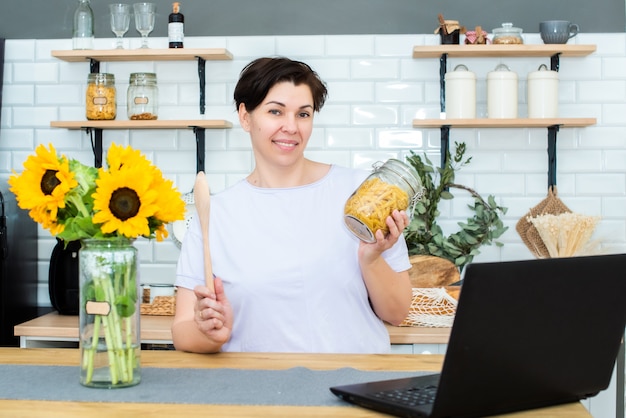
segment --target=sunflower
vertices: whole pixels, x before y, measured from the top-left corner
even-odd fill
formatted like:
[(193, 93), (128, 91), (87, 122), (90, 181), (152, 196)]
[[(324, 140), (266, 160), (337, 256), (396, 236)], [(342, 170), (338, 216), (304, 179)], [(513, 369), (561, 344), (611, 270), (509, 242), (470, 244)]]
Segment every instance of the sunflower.
[(93, 195), (95, 215), (93, 217), (94, 224), (99, 224), (103, 234), (116, 234), (131, 238), (139, 236), (149, 237), (151, 233), (149, 218), (153, 216), (158, 209), (156, 205), (158, 197), (158, 191), (151, 188), (152, 178), (145, 173), (144, 168), (126, 162), (124, 169), (109, 172), (99, 168), (99, 176), (96, 182), (96, 191)]
[(19, 177), (14, 173), (9, 179), (10, 190), (15, 194), (20, 208), (29, 210), (29, 214), (33, 220), (42, 224), (44, 228), (48, 229), (55, 235), (63, 230), (63, 226), (57, 221), (58, 211), (66, 207), (66, 196), (78, 184), (69, 168), (69, 160), (65, 157), (58, 157), (55, 149), (51, 143), (48, 150), (44, 145), (39, 145), (36, 149), (36, 154), (28, 157), (24, 164), (25, 169)]
[(158, 191), (157, 210), (154, 215), (156, 219), (163, 223), (169, 223), (178, 220), (184, 220), (185, 205), (180, 192), (174, 187), (172, 181), (164, 178), (158, 169), (156, 169), (156, 173), (151, 187)]
[(151, 162), (143, 156), (139, 150), (135, 150), (129, 146), (125, 147), (125, 148), (120, 145), (112, 144), (107, 153), (107, 165), (110, 172), (118, 171), (122, 169), (131, 167), (136, 168), (140, 168), (147, 171), (153, 169)]

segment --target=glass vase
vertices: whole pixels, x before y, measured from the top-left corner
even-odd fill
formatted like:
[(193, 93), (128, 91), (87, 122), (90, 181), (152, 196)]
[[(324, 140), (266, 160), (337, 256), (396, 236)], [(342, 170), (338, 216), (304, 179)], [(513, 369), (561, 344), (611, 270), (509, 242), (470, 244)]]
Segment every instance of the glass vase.
[(79, 273), (80, 305), (79, 309), (81, 366), (80, 383), (85, 386), (100, 388), (116, 388), (134, 386), (141, 381), (140, 354), (140, 310), (137, 251), (129, 239), (117, 239), (83, 240), (79, 255)]

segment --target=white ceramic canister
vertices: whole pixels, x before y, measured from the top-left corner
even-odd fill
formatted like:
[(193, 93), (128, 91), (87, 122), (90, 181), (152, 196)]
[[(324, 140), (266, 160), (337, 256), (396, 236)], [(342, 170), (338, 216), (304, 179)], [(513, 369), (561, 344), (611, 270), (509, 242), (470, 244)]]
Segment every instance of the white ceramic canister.
[(518, 79), (517, 74), (504, 64), (499, 64), (495, 69), (487, 74), (487, 114), (488, 118), (517, 118), (518, 112)]
[(476, 118), (476, 75), (472, 72), (463, 64), (458, 64), (453, 71), (445, 73), (445, 102), (446, 118), (451, 119)]
[(559, 80), (557, 71), (548, 70), (546, 65), (542, 64), (537, 71), (528, 73), (527, 88), (528, 112), (528, 118), (554, 118), (558, 117), (558, 88)]

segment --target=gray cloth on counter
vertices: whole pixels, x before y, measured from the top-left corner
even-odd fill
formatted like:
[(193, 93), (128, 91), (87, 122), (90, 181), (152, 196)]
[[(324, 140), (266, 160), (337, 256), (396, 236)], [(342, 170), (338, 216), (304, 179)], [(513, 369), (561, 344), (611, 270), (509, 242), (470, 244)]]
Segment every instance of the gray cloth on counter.
[(227, 369), (143, 368), (141, 383), (132, 387), (116, 389), (87, 388), (79, 383), (80, 371), (78, 367), (66, 366), (0, 365), (0, 399), (44, 400), (98, 402), (130, 402), (204, 404), (261, 405), (318, 406), (348, 406), (329, 391), (329, 386), (406, 377), (430, 373), (422, 372), (363, 371), (350, 368), (326, 371), (316, 371), (301, 367), (282, 370), (251, 370)]

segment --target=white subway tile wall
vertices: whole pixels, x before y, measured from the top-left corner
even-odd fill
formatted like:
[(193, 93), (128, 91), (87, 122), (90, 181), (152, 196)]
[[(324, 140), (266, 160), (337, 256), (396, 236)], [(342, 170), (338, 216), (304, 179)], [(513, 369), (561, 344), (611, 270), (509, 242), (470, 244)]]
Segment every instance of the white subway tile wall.
[[(247, 134), (240, 129), (231, 95), (241, 69), (252, 59), (262, 56), (286, 56), (308, 62), (329, 85), (329, 98), (317, 121), (306, 156), (325, 162), (370, 169), (372, 163), (393, 157), (403, 159), (411, 150), (439, 162), (440, 134), (438, 129), (412, 129), (413, 118), (439, 118), (439, 59), (412, 59), (412, 46), (438, 44), (439, 38), (431, 34), (408, 35), (290, 36), (278, 37), (186, 37), (187, 48), (227, 48), (235, 58), (231, 61), (206, 61), (206, 116), (199, 112), (197, 67), (195, 62), (141, 62), (101, 63), (101, 71), (115, 74), (118, 94), (118, 119), (126, 119), (126, 92), (130, 72), (156, 71), (159, 85), (159, 119), (226, 119), (233, 123), (232, 130), (206, 130), (206, 170), (212, 191), (217, 192), (245, 176), (253, 168), (253, 157)], [(585, 128), (563, 128), (558, 133), (557, 181), (559, 196), (573, 211), (602, 217), (595, 236), (607, 252), (626, 252), (626, 71), (626, 34), (580, 34), (569, 42), (597, 45), (597, 52), (582, 58), (560, 58), (559, 112), (561, 117), (597, 117), (598, 124)], [(24, 161), (39, 144), (53, 143), (58, 151), (92, 165), (94, 159), (86, 132), (50, 128), (50, 120), (84, 120), (84, 95), (89, 63), (67, 63), (51, 56), (51, 50), (72, 48), (70, 39), (52, 40), (7, 40), (6, 46), (0, 138), (0, 176), (4, 182), (13, 170), (20, 172)], [(495, 195), (499, 204), (509, 208), (504, 220), (509, 229), (501, 238), (504, 247), (483, 247), (476, 261), (501, 261), (533, 258), (515, 230), (516, 221), (547, 194), (547, 129), (451, 129), (451, 142), (465, 142), (473, 161), (457, 175), (457, 181), (477, 190), (482, 196)], [(112, 142), (137, 147), (161, 169), (183, 193), (191, 190), (196, 170), (195, 137), (191, 130), (103, 131), (105, 150)], [(486, 75), (499, 64), (505, 63), (519, 75), (519, 117), (526, 117), (526, 75), (550, 60), (541, 58), (452, 58), (447, 61), (450, 69), (462, 62), (477, 74), (477, 116), (486, 116)], [(173, 283), (179, 250), (171, 239), (160, 243), (139, 239), (137, 243), (141, 260), (142, 283)], [(50, 306), (47, 286), (49, 258), (56, 240), (39, 227), (38, 252), (39, 305)], [(453, 232), (467, 217), (470, 198), (458, 192), (454, 201), (442, 203), (440, 223), (446, 232)], [(96, 49), (113, 48), (114, 39), (96, 39)], [(166, 48), (166, 38), (150, 38), (151, 48)], [(538, 34), (525, 34), (525, 43), (541, 43)], [(126, 38), (125, 47), (138, 48), (139, 38)]]

